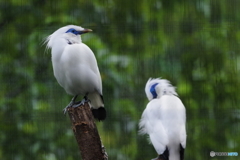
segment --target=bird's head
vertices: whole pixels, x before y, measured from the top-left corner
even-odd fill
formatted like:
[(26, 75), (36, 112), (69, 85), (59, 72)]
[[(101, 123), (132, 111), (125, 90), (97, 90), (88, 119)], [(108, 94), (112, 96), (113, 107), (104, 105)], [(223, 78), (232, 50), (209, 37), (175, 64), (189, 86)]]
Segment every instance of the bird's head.
[(150, 78), (147, 82), (145, 88), (145, 92), (149, 101), (156, 98), (160, 98), (163, 95), (176, 95), (177, 97), (177, 94), (175, 90), (175, 87), (172, 86), (169, 81), (164, 79), (158, 78), (154, 79)]
[(54, 33), (47, 37), (45, 42), (47, 43), (47, 47), (50, 48), (53, 46), (54, 41), (60, 38), (64, 38), (68, 44), (81, 43), (81, 39), (80, 35), (93, 31), (90, 29), (86, 29), (79, 26), (73, 25), (67, 25), (67, 26), (60, 28), (54, 32)]

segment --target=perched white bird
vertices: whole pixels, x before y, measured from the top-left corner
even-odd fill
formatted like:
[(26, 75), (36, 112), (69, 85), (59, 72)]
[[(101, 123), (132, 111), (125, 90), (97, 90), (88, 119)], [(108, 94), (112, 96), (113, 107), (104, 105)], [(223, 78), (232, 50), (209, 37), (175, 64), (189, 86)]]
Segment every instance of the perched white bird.
[(178, 97), (174, 87), (167, 80), (158, 78), (154, 79), (150, 78), (146, 84), (145, 89), (146, 95), (150, 102), (147, 104), (146, 108), (143, 113), (139, 125), (140, 129), (139, 134), (148, 134), (151, 142), (159, 156), (158, 157), (159, 159), (170, 160), (183, 160), (184, 154), (184, 150), (186, 146), (186, 131), (185, 127), (186, 119), (186, 113), (184, 105)]
[(54, 75), (58, 82), (65, 90), (69, 94), (74, 96), (72, 100), (69, 104), (64, 111), (65, 113), (68, 106), (75, 106), (80, 103), (75, 101), (78, 95), (84, 96), (84, 98), (81, 102), (82, 104), (89, 100), (91, 103), (92, 110), (94, 117), (100, 120), (104, 120), (106, 117), (106, 112), (104, 108), (103, 96), (102, 95), (102, 83), (96, 59), (94, 54), (90, 48), (82, 42), (81, 37), (82, 34), (87, 33), (93, 30), (85, 29), (79, 26), (73, 25), (68, 25), (57, 30), (46, 38), (47, 48), (51, 48), (52, 60)]

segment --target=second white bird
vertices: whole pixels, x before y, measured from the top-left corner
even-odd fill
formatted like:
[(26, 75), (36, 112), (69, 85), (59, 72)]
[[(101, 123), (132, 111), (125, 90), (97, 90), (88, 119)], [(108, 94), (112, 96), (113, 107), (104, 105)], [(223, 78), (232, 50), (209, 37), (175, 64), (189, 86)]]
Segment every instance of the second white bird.
[(186, 117), (185, 108), (181, 101), (178, 97), (174, 87), (167, 80), (156, 78), (158, 79), (149, 79), (146, 85), (145, 90), (147, 96), (150, 102), (147, 104), (146, 108), (143, 113), (139, 124), (140, 130), (140, 134), (148, 134), (151, 142), (159, 156), (158, 157), (159, 159), (170, 160), (183, 160), (184, 154), (184, 150), (186, 146), (186, 128), (185, 130)]

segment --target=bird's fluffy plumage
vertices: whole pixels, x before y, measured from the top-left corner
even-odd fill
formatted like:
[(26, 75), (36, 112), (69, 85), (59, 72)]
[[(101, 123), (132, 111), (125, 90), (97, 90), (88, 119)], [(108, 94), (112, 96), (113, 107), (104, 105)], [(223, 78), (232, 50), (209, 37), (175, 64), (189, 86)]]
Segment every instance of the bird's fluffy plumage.
[[(140, 130), (140, 134), (148, 134), (151, 142), (159, 155), (163, 154), (166, 149), (170, 150), (169, 151), (169, 160), (180, 160), (180, 144), (184, 149), (186, 145), (186, 133), (185, 124), (186, 120), (185, 109), (184, 105), (178, 97), (174, 87), (166, 80), (158, 78), (156, 79), (152, 79), (150, 78), (146, 84), (145, 91), (147, 96), (150, 101), (147, 105), (143, 113), (139, 124)], [(156, 91), (157, 97), (153, 98), (155, 93)]]
[(177, 97), (177, 94), (175, 90), (175, 87), (172, 86), (169, 81), (165, 79), (157, 78), (154, 79), (150, 78), (147, 82), (145, 88), (145, 92), (147, 96), (148, 99), (151, 100), (153, 99), (153, 96), (150, 90), (152, 88), (150, 87), (154, 85), (155, 84), (159, 84), (156, 87), (156, 91), (158, 94), (157, 93), (157, 98), (159, 98), (163, 95), (176, 95)]
[[(76, 96), (77, 95), (83, 95), (83, 96), (87, 95), (89, 100), (91, 101), (91, 104), (94, 109), (98, 109), (100, 107), (104, 107), (102, 96), (102, 85), (100, 73), (98, 68), (96, 59), (94, 54), (90, 48), (82, 42), (81, 38), (80, 33), (85, 33), (89, 31), (81, 27), (73, 25), (68, 25), (57, 30), (46, 38), (47, 48), (51, 48), (52, 60), (54, 75), (58, 82), (65, 90), (68, 94)], [(72, 30), (76, 31), (76, 35), (74, 32), (69, 32)]]

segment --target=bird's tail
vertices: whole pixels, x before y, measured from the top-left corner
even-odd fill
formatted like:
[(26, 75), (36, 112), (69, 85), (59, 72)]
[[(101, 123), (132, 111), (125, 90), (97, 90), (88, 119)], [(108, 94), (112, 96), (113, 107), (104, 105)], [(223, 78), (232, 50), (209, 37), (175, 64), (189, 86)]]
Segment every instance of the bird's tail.
[(96, 91), (97, 92), (89, 93), (88, 96), (89, 100), (90, 100), (92, 112), (94, 116), (94, 118), (98, 119), (100, 121), (105, 119), (106, 117), (106, 111), (104, 107), (104, 103), (103, 96)]
[(92, 111), (94, 118), (98, 119), (100, 121), (105, 119), (106, 117), (106, 111), (104, 107), (100, 107), (97, 109), (92, 109)]
[(177, 144), (175, 149), (175, 147), (170, 150), (169, 153), (169, 160), (183, 160), (184, 148), (183, 149), (181, 145), (178, 146)]

